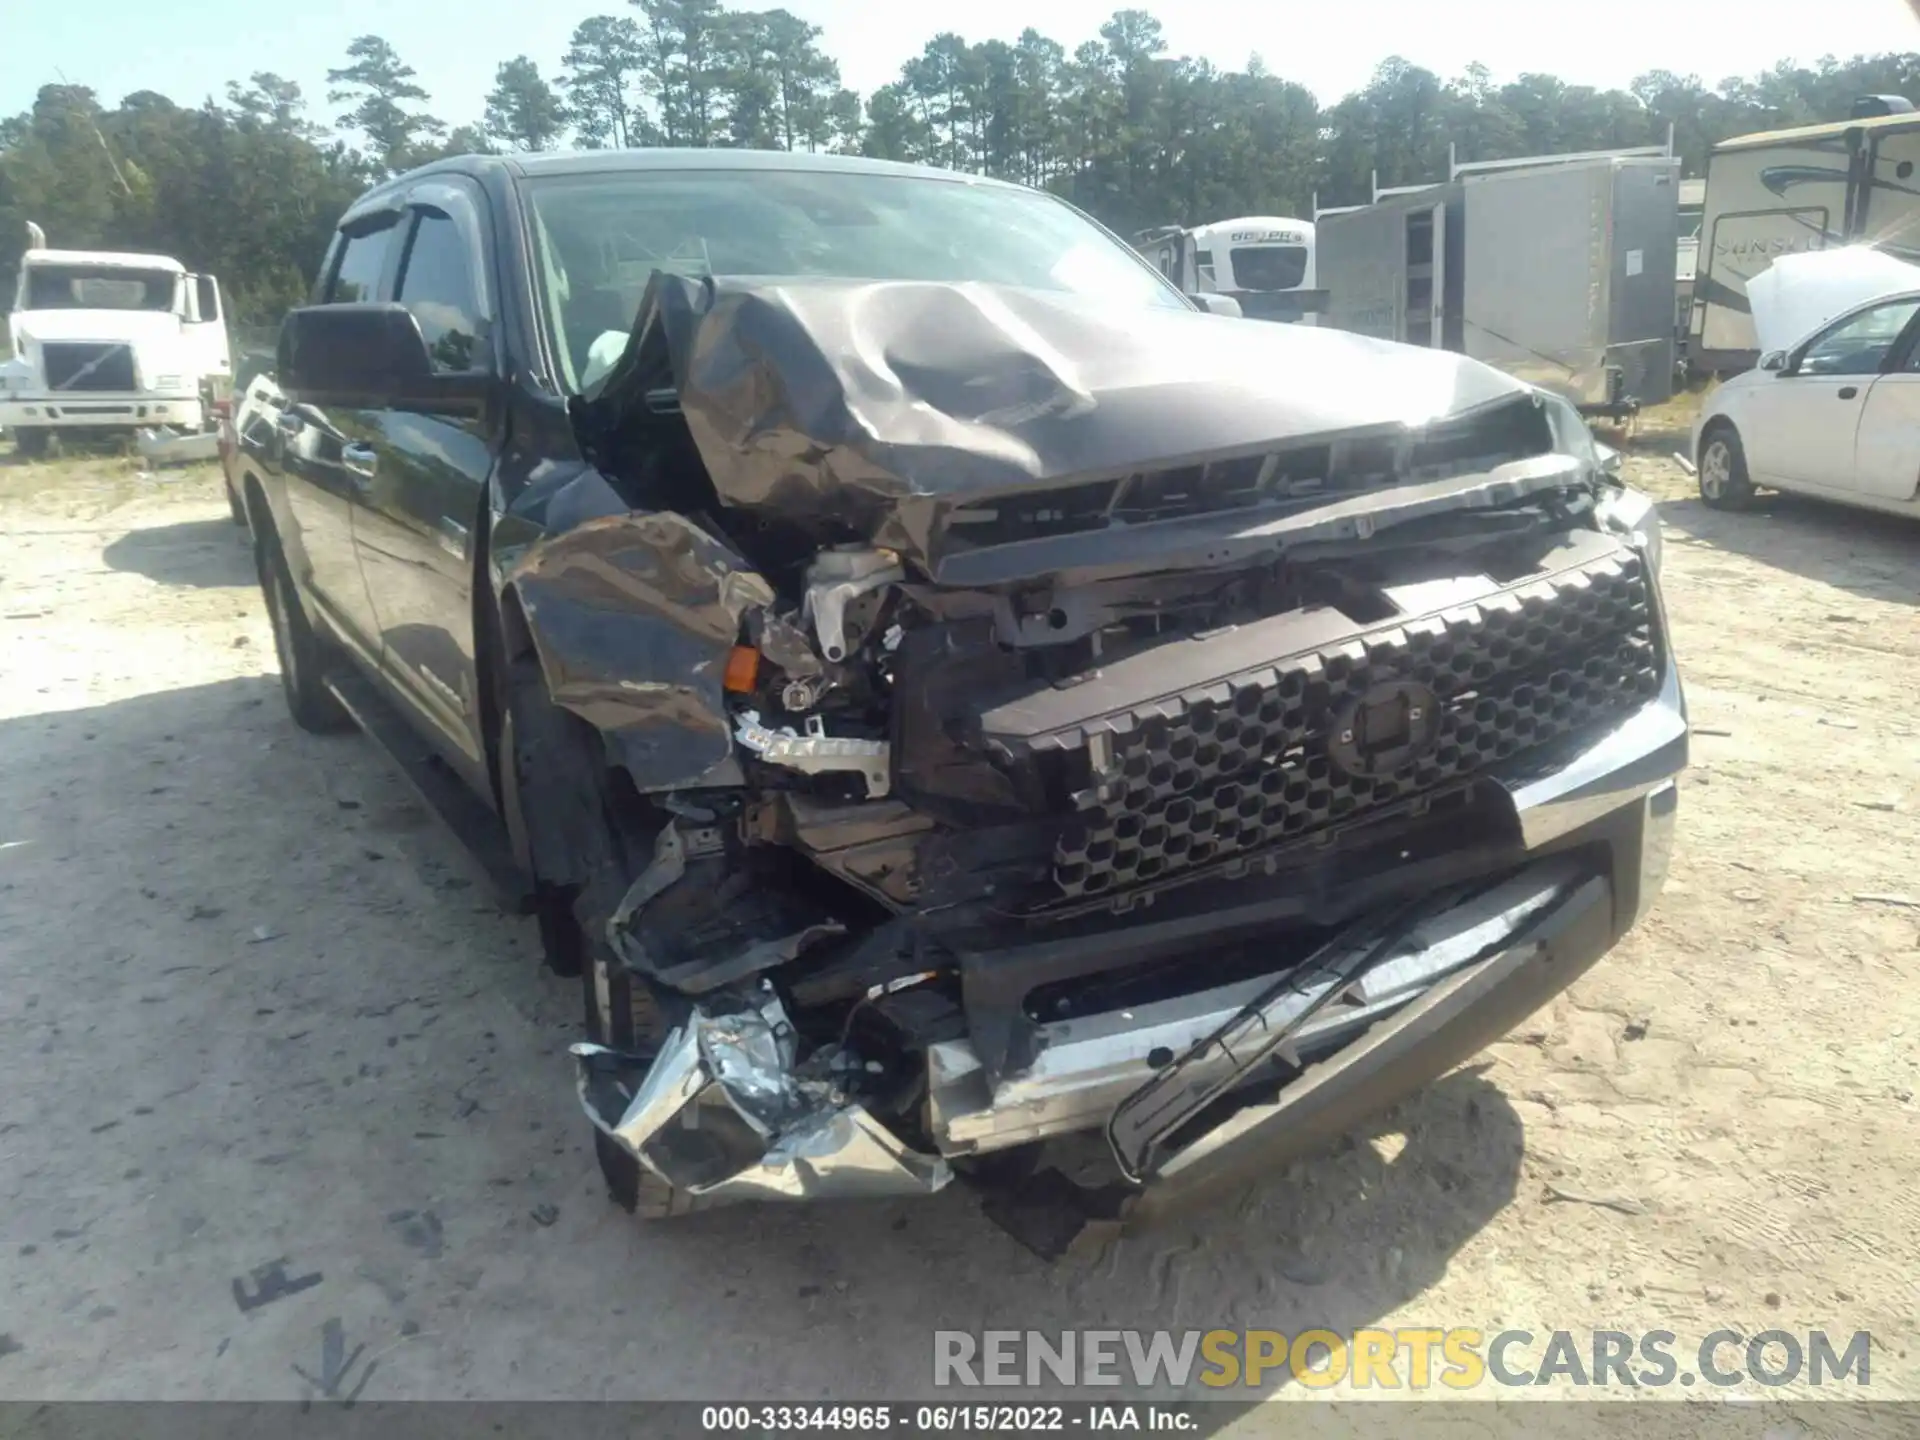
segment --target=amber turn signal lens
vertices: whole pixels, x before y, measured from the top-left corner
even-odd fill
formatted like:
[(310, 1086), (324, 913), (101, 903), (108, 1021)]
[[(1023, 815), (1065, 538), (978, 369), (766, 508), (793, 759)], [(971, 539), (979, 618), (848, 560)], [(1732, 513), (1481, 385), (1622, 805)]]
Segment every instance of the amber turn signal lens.
[(726, 692), (737, 694), (751, 694), (755, 687), (761, 657), (757, 650), (747, 646), (736, 646), (731, 649), (725, 668), (723, 685)]

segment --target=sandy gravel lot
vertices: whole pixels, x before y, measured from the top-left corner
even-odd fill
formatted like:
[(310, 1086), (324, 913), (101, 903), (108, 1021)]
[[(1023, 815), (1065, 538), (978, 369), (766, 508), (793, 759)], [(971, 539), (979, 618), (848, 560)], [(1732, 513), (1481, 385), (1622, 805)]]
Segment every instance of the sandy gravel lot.
[(644, 1228), (608, 1205), (576, 1116), (566, 1055), (577, 995), (539, 970), (531, 925), (492, 912), (448, 840), (359, 737), (309, 737), (286, 718), (247, 552), (206, 469), (154, 479), (113, 458), (28, 467), (0, 456), (0, 1397), (777, 1397), (926, 1394), (934, 1328), (1448, 1325), (1536, 1329), (1873, 1331), (1875, 1395), (1920, 1395), (1920, 821), (1920, 526), (1785, 500), (1740, 517), (1704, 512), (1675, 464), (1635, 456), (1634, 477), (1666, 499), (1668, 594), (1697, 730), (1674, 877), (1652, 919), (1551, 1011), (1339, 1152), (1275, 1175), (1235, 1200), (1049, 1270), (986, 1222), (963, 1190), (901, 1205), (721, 1212), (668, 1228)]

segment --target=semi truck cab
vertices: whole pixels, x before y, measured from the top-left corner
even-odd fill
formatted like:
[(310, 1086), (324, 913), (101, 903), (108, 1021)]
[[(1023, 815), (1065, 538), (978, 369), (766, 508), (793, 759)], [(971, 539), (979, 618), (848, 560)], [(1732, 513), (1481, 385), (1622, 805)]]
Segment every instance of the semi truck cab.
[(220, 290), (216, 277), (189, 273), (179, 260), (161, 255), (50, 249), (38, 244), (24, 253), (9, 321), (14, 356), (0, 364), (0, 421), (24, 455), (40, 455), (64, 432), (161, 427), (197, 433), (212, 424), (214, 407), (231, 385), (231, 360)]

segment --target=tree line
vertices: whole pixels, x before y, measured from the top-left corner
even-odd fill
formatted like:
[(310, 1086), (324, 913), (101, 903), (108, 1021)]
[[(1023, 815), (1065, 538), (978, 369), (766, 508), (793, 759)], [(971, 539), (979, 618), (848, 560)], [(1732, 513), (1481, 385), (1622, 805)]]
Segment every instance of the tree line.
[(449, 126), (396, 48), (377, 34), (357, 37), (328, 77), (326, 120), (315, 119), (299, 84), (261, 71), (194, 107), (145, 90), (109, 106), (85, 86), (47, 84), (28, 112), (0, 121), (0, 285), (9, 293), (28, 218), (42, 223), (54, 245), (162, 251), (221, 276), (241, 322), (269, 323), (304, 294), (340, 210), (373, 181), (441, 156), (465, 153), (643, 146), (740, 147), (854, 153), (981, 172), (1055, 190), (1120, 231), (1246, 214), (1292, 214), (1369, 199), (1372, 187), (1444, 179), (1450, 141), (1465, 160), (1664, 143), (1671, 129), (1689, 174), (1702, 174), (1712, 144), (1737, 133), (1841, 118), (1860, 93), (1920, 94), (1920, 53), (1780, 64), (1758, 76), (1716, 81), (1656, 68), (1619, 90), (1577, 86), (1540, 72), (1501, 81), (1479, 65), (1449, 79), (1395, 56), (1382, 62), (1366, 86), (1328, 106), (1254, 57), (1239, 71), (1168, 53), (1160, 23), (1147, 10), (1123, 9), (1075, 49), (1030, 27), (1013, 41), (970, 42), (952, 31), (934, 35), (893, 81), (862, 97), (846, 86), (816, 27), (784, 10), (734, 11), (713, 0), (631, 0), (626, 12), (584, 18), (549, 67), (524, 54), (499, 63), (481, 115)]

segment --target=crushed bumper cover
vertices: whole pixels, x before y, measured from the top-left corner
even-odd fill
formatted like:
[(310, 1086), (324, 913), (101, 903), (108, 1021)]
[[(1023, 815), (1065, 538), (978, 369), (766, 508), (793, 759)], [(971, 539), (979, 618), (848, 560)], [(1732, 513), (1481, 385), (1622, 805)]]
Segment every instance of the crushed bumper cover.
[(952, 1179), (947, 1162), (909, 1149), (859, 1103), (848, 1100), (830, 1062), (801, 1074), (796, 1065), (797, 1040), (778, 999), (763, 991), (757, 1005), (699, 1007), (667, 1039), (657, 1057), (642, 1059), (583, 1042), (572, 1047), (582, 1103), (591, 1122), (663, 1181), (711, 1204), (774, 1199), (878, 1198), (934, 1192)]
[(797, 1062), (797, 1036), (772, 989), (704, 996), (655, 1056), (631, 1056), (587, 1044), (574, 1046), (582, 1102), (592, 1123), (664, 1181), (709, 1201), (886, 1197), (934, 1192), (952, 1179), (951, 1160), (1104, 1127), (1124, 1182), (1089, 1190), (1050, 1170), (986, 1196), (987, 1213), (1040, 1255), (1060, 1255), (1082, 1234), (1145, 1221), (1223, 1184), (1242, 1183), (1326, 1144), (1473, 1055), (1549, 1001), (1600, 959), (1652, 904), (1667, 876), (1687, 734), (1679, 684), (1669, 668), (1660, 696), (1575, 759), (1549, 773), (1503, 780), (1532, 859), (1493, 886), (1456, 886), (1360, 918), (1310, 961), (1285, 972), (1131, 1009), (1042, 1027), (1034, 1063), (995, 1077), (967, 1038), (927, 1049), (927, 1110), (933, 1150), (915, 1150), (848, 1094), (862, 1058), (844, 1048)]

